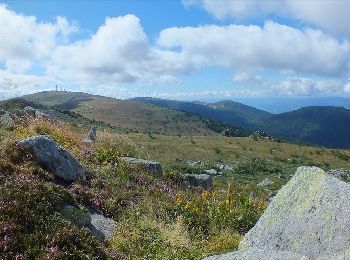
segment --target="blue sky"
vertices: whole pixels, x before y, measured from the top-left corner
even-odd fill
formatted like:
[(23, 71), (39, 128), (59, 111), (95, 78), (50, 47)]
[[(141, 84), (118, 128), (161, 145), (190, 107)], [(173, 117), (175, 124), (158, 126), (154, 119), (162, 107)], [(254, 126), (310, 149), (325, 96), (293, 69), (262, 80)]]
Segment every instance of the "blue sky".
[(71, 91), (80, 91), (122, 98), (146, 96), (188, 100), (231, 99), (242, 97), (301, 96), (335, 96), (346, 97), (350, 95), (349, 64), (350, 17), (350, 1), (304, 1), (276, 0), (272, 1), (196, 0), (143, 1), (139, 0), (103, 1), (1, 1), (0, 9), (0, 99), (40, 91), (54, 89), (55, 85)]

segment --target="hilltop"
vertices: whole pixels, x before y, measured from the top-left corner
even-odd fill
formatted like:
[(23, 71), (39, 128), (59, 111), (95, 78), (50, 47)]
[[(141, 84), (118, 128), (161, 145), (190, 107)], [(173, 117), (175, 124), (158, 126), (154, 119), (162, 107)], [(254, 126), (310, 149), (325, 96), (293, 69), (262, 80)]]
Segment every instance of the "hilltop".
[(101, 121), (129, 132), (136, 132), (172, 135), (215, 135), (219, 134), (226, 129), (231, 129), (240, 136), (250, 135), (250, 131), (201, 116), (180, 111), (177, 111), (155, 105), (127, 100), (123, 100), (77, 92), (53, 91), (46, 91), (24, 96), (24, 99), (43, 105), (71, 111), (83, 116), (91, 120)]

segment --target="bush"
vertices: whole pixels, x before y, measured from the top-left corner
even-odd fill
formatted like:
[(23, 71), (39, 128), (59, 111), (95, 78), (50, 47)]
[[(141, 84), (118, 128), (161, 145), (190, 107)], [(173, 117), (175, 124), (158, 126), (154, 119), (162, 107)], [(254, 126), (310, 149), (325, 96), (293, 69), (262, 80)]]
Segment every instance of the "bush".
[(177, 202), (179, 214), (184, 217), (185, 222), (188, 225), (190, 233), (207, 235), (215, 230), (221, 230), (229, 228), (241, 234), (246, 233), (249, 229), (253, 227), (265, 208), (265, 203), (257, 200), (251, 200), (249, 197), (235, 193), (231, 185), (228, 185), (228, 188), (225, 194), (220, 198), (216, 192), (208, 192), (206, 191), (199, 196), (191, 199), (185, 199), (180, 193), (177, 198)]

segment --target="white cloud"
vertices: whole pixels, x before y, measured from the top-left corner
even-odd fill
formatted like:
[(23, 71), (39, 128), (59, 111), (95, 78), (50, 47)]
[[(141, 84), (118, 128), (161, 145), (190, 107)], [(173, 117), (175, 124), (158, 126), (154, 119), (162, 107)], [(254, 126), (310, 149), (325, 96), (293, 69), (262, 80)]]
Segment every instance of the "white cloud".
[(340, 34), (349, 37), (350, 35), (350, 18), (349, 14), (350, 6), (350, 1), (342, 0), (337, 1), (331, 0), (314, 1), (288, 0), (274, 0), (270, 1), (254, 0), (182, 0), (185, 6), (197, 5), (206, 10), (218, 19), (222, 19), (230, 17), (237, 19), (251, 18), (265, 16), (272, 14), (278, 15), (282, 17), (291, 17), (311, 24), (334, 33)]
[(172, 73), (181, 70), (175, 64), (177, 57), (172, 52), (160, 50), (155, 48), (149, 43), (148, 39), (141, 26), (139, 18), (133, 15), (128, 15), (115, 18), (107, 18), (104, 24), (99, 28), (97, 32), (87, 39), (59, 47), (54, 51), (51, 64), (48, 67), (48, 71), (53, 74), (58, 76), (62, 76), (71, 80), (104, 82), (108, 81), (115, 82), (134, 82), (138, 81), (144, 83), (174, 79)]
[(58, 41), (63, 40), (71, 33), (76, 30), (75, 26), (71, 24), (63, 17), (58, 17), (54, 23), (48, 23), (38, 22), (36, 18), (32, 16), (27, 16), (15, 13), (9, 9), (4, 5), (0, 4), (0, 24), (2, 25), (0, 28), (0, 64), (2, 63), (7, 70), (22, 72), (30, 68), (33, 62), (47, 57), (54, 48), (55, 48)]
[(19, 96), (35, 92), (42, 90), (54, 90), (54, 79), (47, 76), (28, 75), (24, 74), (12, 73), (5, 70), (0, 70), (0, 100), (16, 96)]
[(198, 69), (210, 66), (214, 66), (236, 70), (268, 69), (285, 70), (297, 73), (305, 73), (324, 75), (338, 75), (344, 72), (348, 69), (348, 60), (349, 44), (346, 42), (339, 42), (334, 38), (318, 30), (310, 29), (301, 30), (269, 21), (262, 27), (251, 25), (250, 26), (236, 25), (221, 26), (211, 25), (196, 27), (169, 28), (162, 31), (159, 36), (158, 43), (160, 47), (171, 49), (176, 48), (180, 48), (180, 52), (173, 52), (178, 54), (178, 60), (184, 63), (181, 67)]

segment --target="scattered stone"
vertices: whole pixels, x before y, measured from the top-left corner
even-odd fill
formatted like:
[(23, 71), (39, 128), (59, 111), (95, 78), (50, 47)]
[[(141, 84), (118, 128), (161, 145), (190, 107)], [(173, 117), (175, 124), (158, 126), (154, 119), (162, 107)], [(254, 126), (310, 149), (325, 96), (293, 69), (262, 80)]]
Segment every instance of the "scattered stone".
[(113, 236), (116, 226), (116, 225), (113, 219), (107, 218), (100, 214), (98, 214), (92, 213), (91, 215), (90, 213), (91, 221), (91, 226), (90, 228), (92, 233), (97, 239), (101, 241), (105, 240), (109, 240), (114, 237)]
[(212, 176), (211, 176), (207, 174), (185, 174), (183, 184), (188, 187), (202, 187), (207, 190), (210, 190), (212, 187)]
[(274, 183), (275, 182), (273, 182), (267, 178), (266, 178), (261, 182), (256, 185), (260, 187), (268, 186)]
[(51, 137), (45, 136), (40, 135), (38, 136), (32, 137), (22, 140), (18, 144), (31, 150), (33, 153), (37, 162), (43, 167), (50, 171), (56, 176), (68, 181), (72, 181), (85, 180), (86, 178), (83, 168), (73, 156), (69, 154), (69, 152), (63, 148), (57, 145), (55, 141)]
[(85, 137), (84, 136), (83, 142), (86, 143), (94, 143), (96, 140), (96, 130), (97, 130), (95, 126), (91, 128), (91, 129)]
[(221, 170), (230, 170), (230, 171), (234, 169), (234, 167), (228, 164), (223, 163), (215, 165)]
[(193, 167), (199, 165), (203, 164), (202, 163), (200, 160), (198, 161), (187, 161), (187, 163), (188, 165)]
[(157, 162), (142, 159), (130, 157), (121, 157), (120, 159), (130, 165), (135, 166), (141, 167), (142, 169), (154, 175), (158, 176), (162, 176), (163, 174), (163, 172), (161, 164)]
[(265, 212), (254, 227), (248, 232), (240, 243), (238, 251), (208, 259), (215, 259), (219, 260), (230, 259), (311, 259), (349, 259), (350, 255), (349, 251), (350, 245), (350, 206), (349, 202), (350, 194), (350, 185), (326, 173), (322, 169), (315, 167), (300, 167), (294, 176), (278, 193), (272, 200)]
[(276, 141), (275, 138), (274, 138), (263, 131), (256, 131), (251, 135), (249, 136), (255, 140), (261, 140)]
[(207, 174), (212, 176), (216, 176), (223, 175), (223, 173), (218, 171), (214, 169), (208, 169), (210, 170), (206, 170), (204, 171), (206, 175)]

